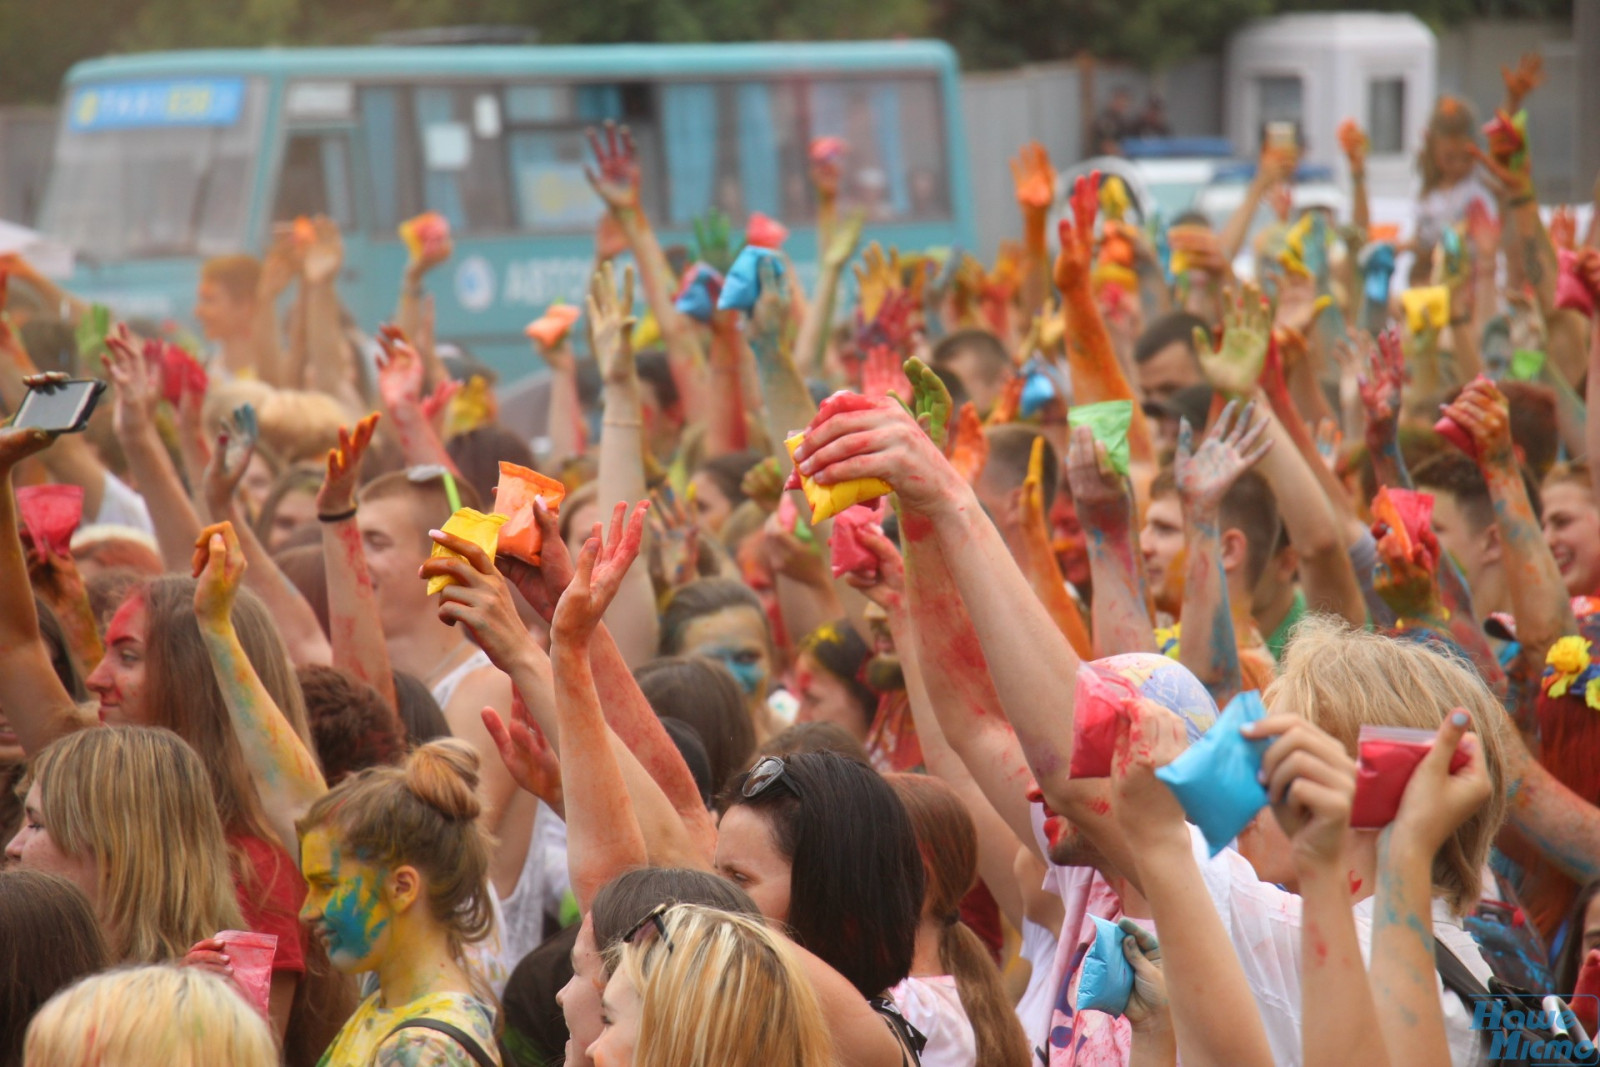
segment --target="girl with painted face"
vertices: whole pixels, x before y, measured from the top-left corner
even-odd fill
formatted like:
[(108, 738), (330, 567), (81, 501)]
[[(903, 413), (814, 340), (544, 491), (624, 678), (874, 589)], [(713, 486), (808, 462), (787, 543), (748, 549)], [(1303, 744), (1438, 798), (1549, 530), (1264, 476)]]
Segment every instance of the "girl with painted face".
[(673, 591), (661, 616), (661, 655), (700, 655), (723, 664), (739, 683), (759, 743), (787, 726), (768, 705), (768, 691), (773, 670), (774, 652), (770, 626), (759, 599), (747, 585), (736, 579), (715, 578), (695, 580)]
[(477, 754), (467, 742), (449, 739), (430, 742), (413, 752), (403, 767), (372, 768), (350, 777), (313, 804), (297, 825), (308, 893), (299, 917), (324, 943), (333, 966), (346, 973), (376, 972), (379, 988), (351, 1017), (321, 1060), (325, 1064), (405, 1063), (410, 1067), (458, 1067), (501, 1062), (495, 1044), (493, 995), (474, 979), (462, 956), (465, 946), (487, 938), (493, 925), (488, 885), (489, 845), (480, 821)]

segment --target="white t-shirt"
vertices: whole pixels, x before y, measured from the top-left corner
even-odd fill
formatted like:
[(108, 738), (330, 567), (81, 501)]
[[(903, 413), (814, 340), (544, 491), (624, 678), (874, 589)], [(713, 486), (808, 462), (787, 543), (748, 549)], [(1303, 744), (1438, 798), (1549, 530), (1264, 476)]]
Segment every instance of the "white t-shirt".
[(1015, 1009), (1024, 1031), (1031, 1041), (1035, 1036), (1048, 1034), (1052, 1001), (1055, 990), (1051, 982), (1052, 970), (1058, 939), (1057, 935), (1046, 927), (1024, 918), (1022, 925), (1019, 955), (1031, 965), (1029, 982)]
[(903, 1016), (928, 1039), (920, 1058), (921, 1067), (976, 1067), (975, 1033), (959, 997), (954, 976), (907, 977), (890, 990), (890, 997)]
[(145, 500), (141, 495), (109, 471), (105, 475), (101, 503), (98, 512), (87, 525), (111, 525), (129, 527), (153, 536), (154, 529)]

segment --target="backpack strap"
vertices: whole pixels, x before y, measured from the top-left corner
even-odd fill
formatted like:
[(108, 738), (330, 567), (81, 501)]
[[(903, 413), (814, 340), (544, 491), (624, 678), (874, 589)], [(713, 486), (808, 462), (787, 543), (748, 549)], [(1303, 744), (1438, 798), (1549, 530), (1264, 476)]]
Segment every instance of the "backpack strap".
[(1446, 988), (1454, 992), (1470, 1005), (1473, 999), (1491, 995), (1491, 992), (1441, 940), (1435, 938), (1435, 954), (1436, 968)]
[(445, 1035), (455, 1042), (481, 1067), (496, 1067), (495, 1061), (470, 1034), (450, 1023), (426, 1017), (419, 1017), (403, 1021), (385, 1035), (383, 1042), (406, 1029), (422, 1029), (431, 1030)]

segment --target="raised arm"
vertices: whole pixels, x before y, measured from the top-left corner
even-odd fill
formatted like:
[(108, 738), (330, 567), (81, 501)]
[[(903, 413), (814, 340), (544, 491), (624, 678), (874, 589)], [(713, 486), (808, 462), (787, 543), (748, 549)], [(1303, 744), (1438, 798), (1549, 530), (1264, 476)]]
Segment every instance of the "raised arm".
[(202, 524), (152, 421), (159, 388), (151, 379), (149, 363), (143, 354), (134, 351), (133, 342), (123, 326), (107, 338), (108, 351), (104, 361), (115, 388), (114, 429), (149, 511), (164, 564), (169, 571), (183, 572), (192, 557), (192, 546)]
[(1370, 143), (1367, 135), (1353, 119), (1345, 119), (1339, 126), (1337, 131), (1340, 145), (1348, 163), (1351, 181), (1352, 223), (1364, 240), (1370, 228), (1370, 212), (1365, 169)]
[(299, 855), (295, 823), (328, 788), (316, 760), (272, 698), (240, 642), (230, 615), (247, 563), (231, 522), (226, 521), (206, 527), (194, 545), (193, 572), (196, 578), (195, 613), (214, 674), (263, 805), (267, 821), (280, 843), (293, 856)]
[(333, 665), (377, 690), (391, 709), (397, 709), (397, 697), (387, 643), (375, 637), (383, 632), (357, 518), (356, 492), (361, 465), (380, 417), (375, 411), (360, 420), (352, 429), (340, 427), (338, 445), (328, 452), (324, 481), (315, 498), (324, 554), (325, 579), (328, 592), (329, 637)]
[(257, 285), (255, 314), (251, 333), (252, 365), (261, 381), (278, 388), (293, 387), (286, 377), (284, 366), (284, 353), (278, 319), (278, 303), (280, 298), (300, 273), (300, 254), (291, 225), (274, 225), (271, 243), (262, 259), (262, 266)]
[(1033, 589), (1079, 657), (1092, 658), (1092, 644), (1089, 631), (1079, 606), (1067, 589), (1052, 543), (1049, 521), (1045, 511), (1042, 481), (1045, 438), (1041, 436), (1034, 439), (1027, 473), (1023, 482), (1020, 506), (1020, 521), (1022, 540), (1022, 565)]
[(350, 408), (360, 410), (362, 402), (356, 383), (351, 347), (344, 333), (337, 283), (344, 256), (343, 240), (336, 222), (320, 215), (313, 223), (315, 238), (303, 260), (305, 353), (308, 364), (292, 382), (293, 388), (313, 390), (335, 398)]
[(1267, 147), (1262, 150), (1255, 173), (1247, 187), (1243, 199), (1224, 225), (1219, 235), (1220, 249), (1225, 262), (1230, 263), (1239, 255), (1249, 234), (1251, 225), (1264, 197), (1275, 186), (1292, 180), (1298, 162), (1293, 152)]
[(396, 314), (396, 324), (406, 337), (415, 338), (425, 368), (424, 387), (431, 390), (447, 377), (432, 340), (427, 320), (430, 314), (424, 280), (429, 273), (448, 261), (453, 251), (453, 242), (448, 233), (439, 234), (440, 226), (429, 239), (408, 241), (408, 255), (403, 274)]
[[(752, 311), (747, 330), (748, 341), (754, 357), (765, 406), (769, 441), (780, 443), (790, 431), (809, 424), (816, 413), (816, 406), (794, 361), (789, 326), (791, 317), (788, 287), (779, 280), (772, 260), (762, 260), (758, 267), (760, 275), (760, 294)], [(786, 469), (789, 465), (786, 451), (779, 449), (779, 461)]]
[(0, 587), (11, 592), (0, 598), (0, 707), (24, 751), (31, 756), (60, 736), (95, 724), (94, 713), (79, 708), (60, 682), (41, 637), (37, 613), (31, 593), (10, 473), (20, 461), (49, 447), (53, 437), (41, 431), (0, 427), (0, 477), (5, 481), (0, 497)]
[[(843, 225), (823, 239), (819, 222), (819, 245), (823, 249), (817, 285), (803, 315), (793, 347), (793, 362), (795, 370), (802, 380), (819, 367), (826, 349), (835, 308), (838, 288), (845, 269), (859, 242), (865, 217), (858, 213), (847, 218)], [(798, 423), (786, 428), (798, 428)]]
[(1092, 604), (1094, 655), (1099, 657), (1128, 652), (1156, 652), (1157, 646), (1148, 608), (1148, 591), (1142, 556), (1137, 545), (1132, 495), (1128, 482), (1111, 467), (1103, 444), (1096, 442), (1089, 427), (1083, 426), (1071, 430), (1067, 457), (1068, 479), (1077, 515), (1086, 535), (1094, 596)]
[(1220, 515), (1222, 500), (1239, 476), (1262, 459), (1274, 442), (1264, 435), (1266, 420), (1257, 420), (1254, 405), (1230, 401), (1196, 453), (1192, 447), (1193, 432), (1186, 419), (1182, 420), (1175, 469), (1177, 487), (1183, 506), (1186, 531), (1187, 570), (1181, 614), (1180, 661), (1205, 684), (1219, 708), (1223, 706), (1242, 688), (1242, 675), (1226, 577)]
[(1024, 274), (1021, 292), (1021, 306), (1030, 311), (1043, 305), (1048, 295), (1051, 271), (1048, 249), (1048, 217), (1055, 200), (1056, 175), (1043, 144), (1033, 141), (1023, 146), (1017, 157), (1011, 161), (1015, 197), (1021, 212), (1025, 261), (1023, 266)]
[[(640, 386), (631, 347), (633, 280), (631, 268), (624, 272), (622, 289), (618, 292), (610, 263), (599, 266), (592, 280), (588, 306), (592, 350), (602, 372), (604, 410), (600, 446), (597, 504), (602, 511), (646, 497), (646, 484), (643, 460), (644, 445)], [(637, 667), (657, 654), (659, 629), (653, 589), (645, 566), (629, 569), (607, 615), (607, 628), (629, 665)]]
[(377, 339), (382, 351), (378, 361), (378, 383), (379, 393), (397, 437), (405, 462), (409, 465), (440, 465), (459, 477), (454, 463), (424, 411), (422, 404), (424, 368), (420, 355), (399, 330), (390, 326), (380, 327)]

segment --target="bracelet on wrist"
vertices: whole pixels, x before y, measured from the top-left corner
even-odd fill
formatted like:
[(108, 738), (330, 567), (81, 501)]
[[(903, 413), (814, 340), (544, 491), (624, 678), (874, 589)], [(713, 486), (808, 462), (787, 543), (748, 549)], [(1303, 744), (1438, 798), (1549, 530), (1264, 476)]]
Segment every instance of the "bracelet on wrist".
[(1534, 193), (1530, 192), (1510, 198), (1507, 202), (1508, 206), (1514, 208), (1524, 206), (1535, 201)]
[(347, 510), (342, 512), (331, 514), (326, 514), (318, 513), (317, 517), (319, 522), (324, 523), (336, 523), (345, 521), (355, 517), (358, 511), (358, 506), (352, 506)]

